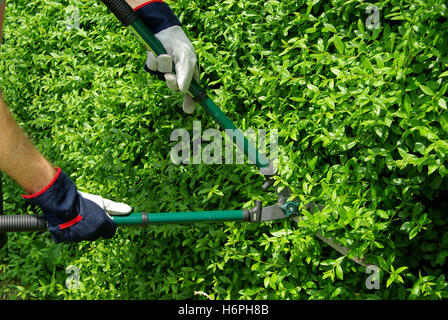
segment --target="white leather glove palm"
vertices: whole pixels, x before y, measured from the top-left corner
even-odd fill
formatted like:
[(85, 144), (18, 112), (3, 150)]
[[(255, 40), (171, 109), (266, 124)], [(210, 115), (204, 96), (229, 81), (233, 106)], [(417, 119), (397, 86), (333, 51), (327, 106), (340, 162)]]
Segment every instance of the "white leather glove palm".
[[(191, 114), (195, 111), (196, 103), (188, 93), (192, 78), (199, 83), (199, 72), (197, 64), (197, 56), (191, 43), (183, 30), (179, 25), (174, 25), (155, 34), (156, 38), (161, 42), (168, 54), (159, 55), (157, 58), (152, 51), (148, 51), (146, 63), (147, 68), (152, 71), (164, 73), (164, 75), (168, 88), (174, 91), (181, 91), (184, 95), (183, 104), (182, 108), (185, 113)], [(175, 74), (173, 73), (172, 66), (173, 61), (175, 65)]]
[(98, 205), (99, 207), (105, 211), (105, 212), (109, 217), (114, 216), (126, 215), (130, 213), (132, 209), (129, 205), (123, 203), (115, 202), (111, 200), (103, 198), (102, 197), (98, 195), (94, 195), (86, 193), (79, 191), (77, 191), (82, 197), (91, 201)]

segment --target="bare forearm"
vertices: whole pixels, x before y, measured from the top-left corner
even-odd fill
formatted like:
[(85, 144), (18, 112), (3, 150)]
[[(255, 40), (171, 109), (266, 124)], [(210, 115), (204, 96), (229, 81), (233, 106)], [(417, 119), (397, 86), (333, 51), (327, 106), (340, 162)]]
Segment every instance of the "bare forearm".
[(41, 190), (50, 183), (55, 176), (56, 172), (52, 165), (45, 159), (26, 137), (24, 133), (15, 121), (7, 108), (2, 96), (0, 92), (0, 170), (4, 172), (8, 175), (28, 192), (32, 194)]

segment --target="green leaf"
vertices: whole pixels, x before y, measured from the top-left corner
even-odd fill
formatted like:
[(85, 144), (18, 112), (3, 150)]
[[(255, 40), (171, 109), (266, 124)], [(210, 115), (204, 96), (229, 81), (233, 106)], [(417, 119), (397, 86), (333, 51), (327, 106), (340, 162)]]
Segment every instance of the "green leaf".
[(438, 166), (436, 162), (434, 162), (429, 164), (428, 165), (428, 175), (430, 175), (438, 169)]
[(336, 274), (339, 279), (343, 280), (343, 272), (342, 268), (340, 264), (337, 264), (336, 267)]
[[(333, 173), (331, 168), (330, 168), (327, 173), (326, 178), (326, 182), (329, 183), (330, 183), (332, 176)], [(448, 122), (447, 123), (448, 125)]]
[(423, 85), (419, 85), (420, 89), (427, 95), (432, 96), (434, 95), (434, 92), (427, 86)]
[(333, 42), (336, 48), (339, 53), (340, 54), (344, 54), (344, 45), (341, 39), (338, 35), (334, 35), (332, 39), (333, 39)]
[(402, 272), (403, 272), (403, 271), (408, 269), (408, 267), (404, 266), (405, 267), (401, 267), (396, 270), (395, 273), (398, 274)]
[(445, 111), (440, 114), (439, 119), (440, 124), (445, 132), (448, 132), (448, 112)]
[(393, 272), (389, 277), (386, 283), (386, 287), (388, 287), (395, 281), (396, 277), (396, 276)]
[(414, 238), (417, 235), (419, 231), (419, 227), (417, 226), (415, 227), (411, 230), (409, 234), (409, 238), (410, 240)]
[(357, 24), (358, 28), (361, 33), (365, 33), (364, 22), (360, 19), (358, 19)]
[(439, 78), (448, 76), (448, 70), (439, 75)]
[(335, 202), (337, 198), (337, 193), (335, 188), (332, 192), (332, 194), (331, 198), (332, 202)]
[(381, 210), (378, 210), (376, 211), (379, 216), (384, 219), (389, 219), (389, 217), (385, 211)]
[(267, 288), (268, 288), (269, 285), (271, 280), (270, 279), (272, 278), (268, 277), (264, 279), (264, 287)]
[(336, 28), (332, 25), (328, 23), (324, 22), (323, 24), (324, 24), (325, 31), (323, 32), (327, 32), (328, 31), (336, 33), (337, 32)]
[(399, 154), (400, 154), (403, 160), (409, 163), (414, 163), (420, 159), (416, 156), (412, 154), (408, 153), (404, 150), (399, 147), (398, 148)]

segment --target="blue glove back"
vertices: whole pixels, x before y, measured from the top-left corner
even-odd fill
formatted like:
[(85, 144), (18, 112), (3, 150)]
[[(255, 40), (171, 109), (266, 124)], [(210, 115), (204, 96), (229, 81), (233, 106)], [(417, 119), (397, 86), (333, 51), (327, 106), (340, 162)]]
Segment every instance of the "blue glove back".
[(48, 186), (39, 192), (32, 195), (23, 195), (27, 202), (38, 206), (41, 208), (47, 221), (49, 230), (55, 242), (79, 242), (85, 240), (92, 241), (101, 237), (105, 239), (112, 238), (115, 234), (117, 228), (115, 223), (105, 212), (102, 208), (90, 200), (83, 198), (78, 192), (76, 186), (71, 180), (60, 168), (55, 168), (58, 170), (56, 176)]
[(156, 1), (149, 1), (141, 6), (134, 9), (137, 15), (150, 30), (154, 34), (175, 25), (182, 26), (179, 20), (168, 5), (162, 1), (158, 0)]

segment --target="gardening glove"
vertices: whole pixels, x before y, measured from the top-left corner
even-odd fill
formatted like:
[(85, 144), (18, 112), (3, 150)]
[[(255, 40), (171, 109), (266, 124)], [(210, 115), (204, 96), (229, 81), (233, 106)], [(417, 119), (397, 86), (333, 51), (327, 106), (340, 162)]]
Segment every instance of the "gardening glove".
[(87, 194), (77, 191), (77, 188), (71, 180), (60, 168), (56, 168), (58, 173), (50, 184), (39, 192), (31, 195), (23, 195), (22, 197), (29, 203), (39, 206), (42, 210), (47, 221), (48, 227), (52, 237), (55, 242), (79, 242), (85, 240), (93, 241), (101, 237), (108, 240), (114, 236), (117, 228), (115, 223), (110, 215), (124, 215), (130, 213), (131, 207), (122, 203), (117, 203), (99, 196)]
[[(188, 92), (192, 78), (199, 83), (199, 70), (197, 64), (197, 57), (193, 47), (182, 28), (180, 22), (168, 5), (162, 1), (151, 1), (141, 6), (134, 9), (138, 16), (152, 32), (155, 36), (163, 45), (167, 53), (156, 57), (154, 53), (148, 50), (147, 57), (144, 69), (149, 73), (158, 75), (160, 79), (165, 80), (169, 89), (176, 91), (178, 90), (184, 93), (183, 105), (182, 108), (185, 113), (190, 114), (194, 112), (196, 107), (196, 103)], [(173, 60), (175, 65), (175, 70), (172, 70), (172, 64)]]

